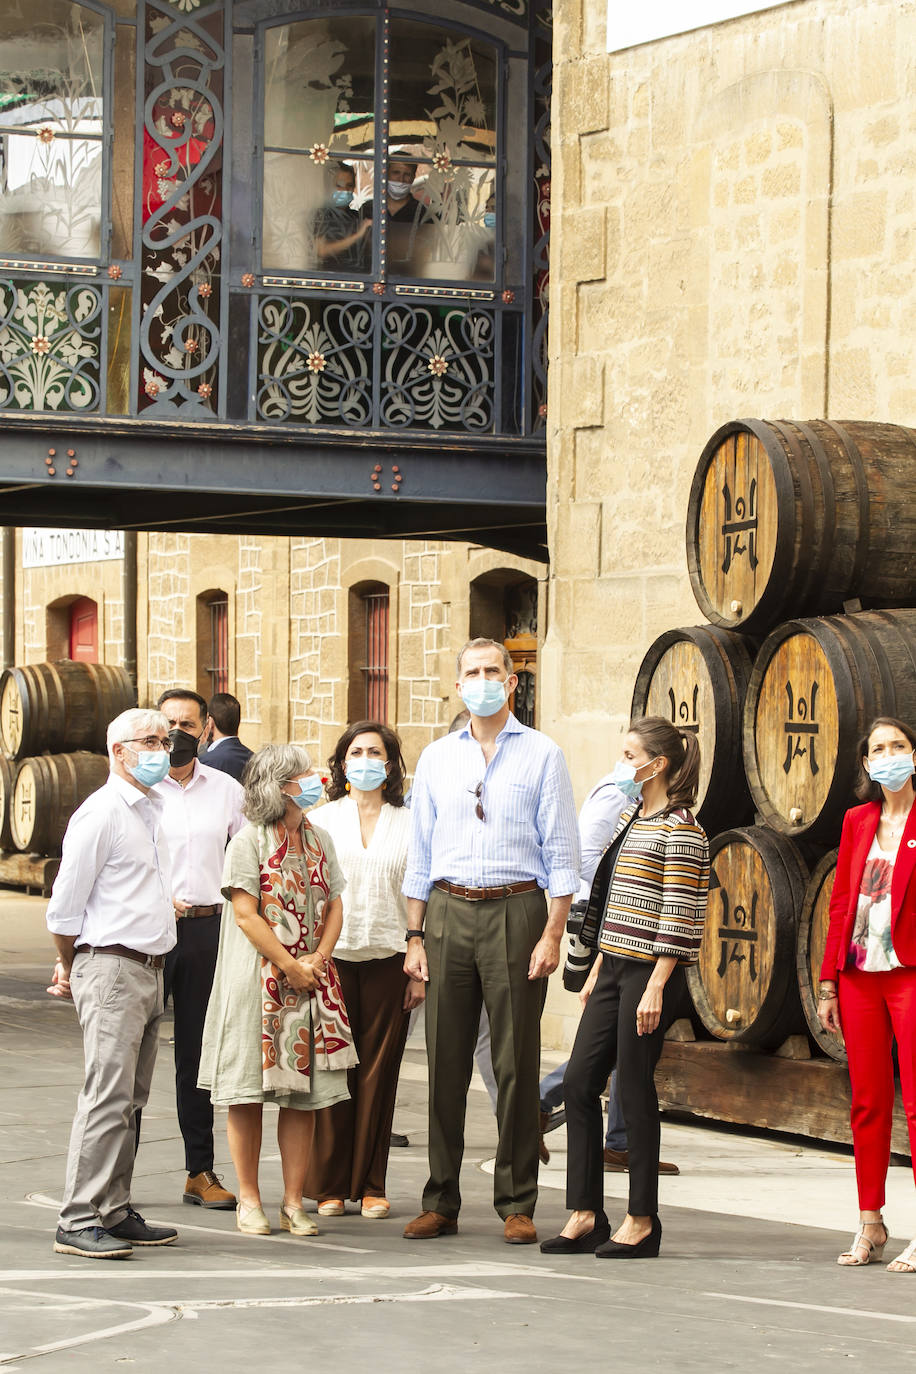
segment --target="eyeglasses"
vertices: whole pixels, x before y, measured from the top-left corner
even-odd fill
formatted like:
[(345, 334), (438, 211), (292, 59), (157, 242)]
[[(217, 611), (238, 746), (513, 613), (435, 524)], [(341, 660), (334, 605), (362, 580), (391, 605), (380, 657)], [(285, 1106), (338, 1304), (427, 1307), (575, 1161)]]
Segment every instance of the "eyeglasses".
[(481, 780), (474, 789), (468, 789), (477, 798), (475, 808), (475, 814), (480, 821), (484, 822), (486, 818), (481, 800), (483, 785), (483, 780)]
[(147, 750), (152, 751), (159, 749), (163, 750), (167, 753), (171, 753), (173, 748), (173, 742), (170, 738), (162, 739), (157, 736), (150, 735), (150, 736), (140, 738), (136, 737), (126, 740), (118, 741), (122, 743), (134, 742), (142, 744)]

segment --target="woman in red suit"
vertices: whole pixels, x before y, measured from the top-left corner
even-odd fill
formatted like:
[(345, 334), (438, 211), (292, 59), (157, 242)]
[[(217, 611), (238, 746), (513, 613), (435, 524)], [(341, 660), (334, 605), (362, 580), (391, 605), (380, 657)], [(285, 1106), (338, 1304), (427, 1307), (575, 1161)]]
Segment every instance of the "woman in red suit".
[[(850, 1248), (838, 1257), (839, 1265), (860, 1266), (881, 1259), (889, 1235), (881, 1214), (890, 1153), (894, 1090), (892, 1043), (896, 1037), (903, 1097), (914, 1166), (916, 1170), (916, 806), (916, 732), (900, 721), (885, 716), (875, 720), (858, 749), (862, 769), (856, 791), (865, 804), (847, 811), (842, 828), (819, 991), (818, 1016), (826, 1030), (843, 1033), (848, 1056), (852, 1098), (851, 1117), (861, 1224)], [(916, 1274), (916, 1238), (888, 1268), (891, 1272)]]

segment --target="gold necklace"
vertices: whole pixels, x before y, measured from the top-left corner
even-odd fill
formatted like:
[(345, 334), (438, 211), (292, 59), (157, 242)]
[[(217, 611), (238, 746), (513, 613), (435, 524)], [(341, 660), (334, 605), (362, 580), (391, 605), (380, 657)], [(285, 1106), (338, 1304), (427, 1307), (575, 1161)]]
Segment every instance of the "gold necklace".
[(906, 826), (912, 807), (912, 802), (911, 806), (899, 821), (893, 821), (882, 806), (881, 819), (882, 823), (886, 826), (891, 837), (896, 838), (901, 836)]

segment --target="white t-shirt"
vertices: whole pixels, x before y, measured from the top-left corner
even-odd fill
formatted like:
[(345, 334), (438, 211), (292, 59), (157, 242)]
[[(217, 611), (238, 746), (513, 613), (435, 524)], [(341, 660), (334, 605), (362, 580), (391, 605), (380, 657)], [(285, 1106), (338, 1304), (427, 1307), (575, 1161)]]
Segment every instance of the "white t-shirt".
[(891, 931), (892, 918), (891, 885), (899, 842), (892, 851), (885, 851), (879, 846), (876, 834), (867, 857), (859, 893), (850, 951), (849, 964), (865, 971), (887, 971), (901, 966), (892, 944)]
[(334, 950), (334, 959), (354, 962), (391, 957), (406, 952), (407, 907), (401, 889), (407, 862), (410, 816), (408, 808), (383, 803), (369, 846), (363, 847), (356, 801), (348, 796), (326, 804), (308, 813), (309, 820), (331, 836), (347, 885), (343, 895), (343, 924), (340, 938)]

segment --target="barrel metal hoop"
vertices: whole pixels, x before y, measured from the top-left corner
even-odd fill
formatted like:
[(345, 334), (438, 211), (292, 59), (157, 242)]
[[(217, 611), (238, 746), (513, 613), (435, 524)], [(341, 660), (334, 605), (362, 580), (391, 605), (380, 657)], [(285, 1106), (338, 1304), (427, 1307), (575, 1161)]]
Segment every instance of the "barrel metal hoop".
[[(822, 531), (816, 558), (811, 561), (808, 576), (802, 596), (804, 604), (812, 604), (809, 600), (809, 591), (816, 590), (828, 576), (836, 547), (837, 525), (836, 492), (834, 477), (830, 462), (820, 436), (809, 424), (800, 422), (797, 427), (799, 432), (806, 439), (818, 471), (823, 504)], [(817, 520), (817, 504), (815, 499), (812, 509), (812, 516), (816, 520), (811, 532), (821, 521)]]
[(823, 420), (823, 424), (828, 427), (836, 434), (848, 457), (856, 488), (859, 522), (858, 538), (855, 543), (855, 554), (850, 581), (850, 589), (860, 587), (870, 553), (871, 527), (870, 495), (868, 478), (860, 450), (842, 426), (830, 420)]

